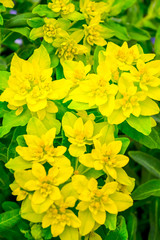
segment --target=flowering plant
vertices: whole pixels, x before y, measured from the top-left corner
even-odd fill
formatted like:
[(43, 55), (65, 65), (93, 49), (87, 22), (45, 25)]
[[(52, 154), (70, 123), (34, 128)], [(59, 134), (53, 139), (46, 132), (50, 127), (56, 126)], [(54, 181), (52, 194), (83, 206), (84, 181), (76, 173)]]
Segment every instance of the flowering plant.
[[(0, 0), (1, 47), (2, 57), (0, 57), (0, 116), (2, 120), (0, 128), (1, 168), (0, 186), (3, 191), (0, 195), (2, 206), (0, 217), (0, 238), (10, 240), (14, 239), (43, 240), (51, 239), (72, 240), (106, 240), (115, 239), (132, 240), (136, 239), (141, 240), (144, 233), (150, 223), (150, 231), (146, 239), (158, 239), (160, 228), (158, 217), (160, 200), (160, 170), (158, 157), (160, 146), (159, 123), (160, 80), (159, 39), (159, 28), (156, 34), (153, 20), (157, 24), (159, 17), (159, 5), (156, 0), (148, 6), (148, 12), (145, 17), (144, 5), (137, 0), (104, 0), (100, 1), (88, 0), (53, 0), (37, 1), (29, 0), (25, 1)], [(142, 215), (138, 216), (139, 207), (146, 218), (144, 229), (139, 229), (138, 221), (142, 224), (144, 220)], [(153, 33), (157, 35), (154, 47), (150, 39)], [(142, 5), (141, 18), (134, 15), (134, 8), (139, 13)], [(145, 208), (145, 204), (149, 205), (149, 209)]]

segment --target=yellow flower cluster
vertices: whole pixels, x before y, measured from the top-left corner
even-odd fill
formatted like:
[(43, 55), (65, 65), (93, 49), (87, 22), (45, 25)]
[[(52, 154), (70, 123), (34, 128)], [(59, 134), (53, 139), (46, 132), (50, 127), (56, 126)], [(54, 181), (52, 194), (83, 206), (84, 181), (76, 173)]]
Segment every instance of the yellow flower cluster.
[[(114, 138), (114, 127), (107, 124), (107, 122), (97, 122), (93, 113), (88, 115), (86, 111), (79, 111), (77, 114), (69, 112), (65, 113), (62, 119), (62, 129), (65, 135), (68, 140), (69, 146), (67, 147), (57, 143), (56, 128), (48, 128), (37, 118), (32, 118), (29, 122), (27, 128), (27, 134), (23, 135), (23, 140), (20, 141), (20, 145), (15, 148), (19, 156), (9, 160), (5, 166), (14, 171), (14, 181), (10, 186), (13, 192), (13, 195), (17, 196), (17, 201), (22, 201), (21, 212), (21, 217), (35, 223), (41, 223), (43, 229), (50, 226), (53, 237), (59, 236), (62, 240), (68, 239), (68, 236), (74, 236), (74, 240), (78, 240), (82, 236), (96, 235), (95, 229), (104, 224), (106, 219), (106, 212), (116, 215), (120, 212), (130, 207), (133, 203), (130, 194), (134, 186), (134, 179), (130, 178), (122, 168), (128, 163), (129, 158), (121, 154), (122, 142)], [(99, 176), (104, 175), (103, 186), (98, 186), (97, 175), (90, 177), (86, 174), (91, 169), (95, 169), (94, 172)], [(90, 145), (94, 145), (93, 150)]]
[[(62, 62), (66, 60), (81, 59), (81, 55), (89, 55), (94, 45), (103, 46), (107, 44), (106, 40), (104, 40), (114, 36), (115, 32), (103, 24), (107, 14), (110, 12), (114, 1), (99, 2), (88, 0), (82, 0), (77, 4), (68, 0), (53, 0), (46, 5), (48, 9), (49, 13), (48, 17), (43, 18), (44, 24), (39, 27), (35, 26), (30, 33), (30, 39), (34, 40), (38, 38), (43, 37), (46, 42), (52, 44), (53, 47), (57, 49), (56, 53)], [(78, 24), (78, 28), (74, 26), (82, 19), (84, 23)], [(44, 11), (44, 17), (48, 14)], [(83, 40), (83, 45), (79, 44)]]
[[(86, 109), (99, 107), (98, 108), (101, 114), (108, 117), (108, 122), (111, 124), (119, 124), (126, 120), (130, 123), (135, 117), (137, 118), (143, 116), (151, 116), (159, 113), (159, 108), (157, 104), (154, 100), (160, 100), (160, 83), (159, 79), (160, 73), (159, 69), (160, 61), (158, 60), (152, 60), (155, 55), (153, 54), (144, 54), (141, 48), (137, 44), (129, 48), (126, 41), (121, 47), (111, 42), (109, 42), (105, 51), (99, 51), (99, 64), (97, 68), (97, 73), (89, 73), (84, 76), (86, 67), (83, 65), (83, 74), (78, 75), (79, 80), (76, 80), (76, 87), (72, 77), (77, 73), (77, 69), (73, 67), (75, 63), (67, 62), (67, 61), (63, 64), (64, 72), (67, 82), (72, 81), (72, 86), (68, 94), (66, 100), (73, 99), (72, 107), (76, 109), (76, 103), (77, 103)], [(66, 73), (66, 69), (70, 69), (72, 73), (70, 78)], [(81, 62), (77, 62), (77, 66), (81, 64)], [(72, 71), (70, 66), (72, 63)]]
[(32, 56), (28, 60), (24, 60), (20, 58), (15, 53), (11, 62), (11, 74), (8, 82), (8, 86), (5, 90), (0, 97), (0, 101), (4, 101), (8, 102), (8, 108), (12, 110), (17, 110), (16, 113), (18, 115), (22, 113), (24, 105), (27, 105), (28, 109), (32, 112), (38, 114), (39, 118), (44, 119), (46, 112), (51, 113), (55, 113), (59, 110), (52, 100), (63, 99), (69, 86), (66, 85), (63, 95), (62, 90), (59, 95), (57, 88), (61, 84), (61, 80), (52, 81), (52, 74), (53, 70), (50, 67), (50, 59), (49, 55), (47, 51), (42, 44), (41, 47), (35, 50)]

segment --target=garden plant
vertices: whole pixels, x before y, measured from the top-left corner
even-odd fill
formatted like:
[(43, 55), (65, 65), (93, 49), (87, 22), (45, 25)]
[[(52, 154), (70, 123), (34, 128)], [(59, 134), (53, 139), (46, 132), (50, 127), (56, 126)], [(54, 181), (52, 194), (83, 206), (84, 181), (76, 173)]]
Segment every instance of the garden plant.
[(160, 235), (160, 96), (160, 0), (23, 0), (0, 0), (0, 151), (0, 239), (5, 240), (115, 240), (160, 240)]

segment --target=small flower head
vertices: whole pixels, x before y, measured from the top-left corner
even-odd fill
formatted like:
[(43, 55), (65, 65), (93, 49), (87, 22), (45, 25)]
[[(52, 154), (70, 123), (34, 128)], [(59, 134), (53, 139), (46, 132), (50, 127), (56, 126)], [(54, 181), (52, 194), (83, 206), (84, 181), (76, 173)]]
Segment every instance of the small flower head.
[(49, 226), (51, 226), (51, 230), (53, 237), (56, 237), (62, 234), (66, 230), (66, 226), (70, 227), (70, 232), (72, 232), (72, 229), (76, 229), (80, 227), (80, 221), (76, 215), (68, 208), (73, 207), (74, 207), (76, 199), (74, 197), (70, 196), (65, 199), (62, 197), (60, 200), (56, 201), (55, 202), (48, 210), (42, 220), (42, 227), (45, 228)]
[(70, 1), (68, 0), (52, 0), (52, 2), (48, 3), (48, 6), (53, 12), (61, 14), (62, 17), (64, 17), (69, 14), (74, 12), (75, 11), (75, 7), (74, 4), (70, 3)]
[[(92, 120), (88, 120), (84, 123), (82, 118), (81, 117), (77, 118), (74, 114), (70, 113), (66, 113), (63, 118), (62, 120), (62, 124), (65, 134), (68, 138), (68, 140), (71, 144), (69, 148), (69, 151), (72, 156), (79, 156), (85, 152), (86, 150), (86, 144), (92, 144), (94, 136), (94, 124)], [(70, 120), (72, 121), (68, 122), (68, 118), (72, 119)]]
[(24, 147), (18, 146), (16, 149), (17, 153), (26, 161), (32, 162), (32, 163), (36, 162), (43, 163), (48, 162), (52, 165), (57, 164), (55, 163), (61, 160), (62, 162), (67, 161), (67, 159), (63, 154), (65, 153), (66, 149), (67, 148), (63, 146), (59, 146), (55, 148), (53, 145), (54, 137), (55, 139), (56, 130), (57, 129), (53, 128), (49, 130), (45, 134), (40, 137), (33, 135), (24, 135), (24, 138), (26, 142), (27, 146), (28, 147)]
[(96, 140), (94, 140), (94, 143), (95, 149), (93, 149), (91, 153), (85, 154), (81, 156), (80, 155), (79, 161), (83, 164), (88, 167), (92, 167), (96, 169), (97, 170), (102, 170), (112, 177), (113, 179), (117, 179), (117, 168), (119, 168), (123, 167), (127, 164), (129, 160), (128, 157), (125, 156), (121, 154), (119, 154), (120, 151), (122, 146), (122, 142), (120, 141), (113, 141), (108, 144), (101, 144), (100, 141)]

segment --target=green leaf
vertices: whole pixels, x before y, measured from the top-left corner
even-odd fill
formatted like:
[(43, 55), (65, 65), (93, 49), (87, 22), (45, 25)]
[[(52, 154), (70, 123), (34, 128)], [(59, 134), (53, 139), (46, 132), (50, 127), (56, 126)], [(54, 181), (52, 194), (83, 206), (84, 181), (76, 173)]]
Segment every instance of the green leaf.
[(113, 231), (109, 231), (105, 239), (106, 240), (127, 240), (128, 238), (128, 234), (125, 220), (123, 216), (119, 216), (117, 219), (117, 228)]
[(113, 31), (115, 36), (120, 39), (125, 41), (129, 41), (130, 39), (129, 35), (128, 35), (126, 27), (123, 26), (119, 24), (112, 21), (112, 20), (108, 20), (110, 21), (107, 21), (107, 23), (104, 23), (104, 25)]
[(57, 15), (59, 14), (55, 13), (50, 9), (48, 7), (46, 4), (39, 4), (33, 9), (32, 13), (37, 14), (40, 16), (46, 16), (52, 18), (59, 16)]
[(93, 67), (95, 74), (97, 71), (96, 72), (97, 68), (98, 64), (99, 66), (99, 62), (98, 55), (99, 57), (99, 52), (103, 50), (104, 52), (105, 50), (105, 48), (101, 46), (96, 46), (95, 50), (94, 51), (94, 62)]
[(1, 14), (0, 15), (0, 25), (3, 25), (3, 18)]
[(5, 102), (0, 102), (0, 118), (4, 116), (5, 113), (9, 112), (9, 109), (7, 107), (7, 103)]
[(16, 28), (6, 28), (6, 30), (10, 30), (8, 31), (19, 33), (24, 36), (28, 38), (29, 38), (30, 30), (28, 27), (18, 27)]
[(17, 145), (17, 140), (16, 140), (18, 136), (26, 133), (25, 128), (23, 127), (17, 127), (14, 131), (13, 136), (10, 143), (8, 148), (7, 151), (7, 160), (10, 160), (8, 159), (13, 158), (17, 156), (16, 149), (15, 149)]
[(0, 163), (0, 190), (4, 190), (3, 191), (9, 188), (10, 181), (9, 180), (9, 175), (6, 168), (5, 168), (3, 163), (1, 161)]
[(21, 114), (17, 116), (15, 113), (15, 111), (11, 111), (7, 113), (4, 114), (3, 123), (3, 124), (0, 128), (0, 137), (2, 137), (10, 131), (12, 127), (21, 126), (25, 126), (28, 122), (31, 116), (30, 112), (29, 110), (25, 108)]
[(28, 19), (27, 21), (28, 25), (33, 28), (38, 28), (44, 25), (44, 19), (39, 17), (35, 17), (31, 19)]
[(116, 229), (117, 217), (117, 215), (115, 214), (111, 214), (107, 212), (106, 215), (106, 220), (104, 224), (106, 228), (109, 228), (109, 230), (113, 230), (112, 231)]
[(33, 18), (35, 15), (29, 12), (29, 13), (18, 14), (18, 15), (11, 18), (7, 21), (6, 22), (5, 26), (8, 28), (15, 27), (22, 27), (27, 26), (27, 20)]
[(40, 137), (46, 133), (47, 131), (47, 130), (43, 123), (42, 122), (42, 121), (35, 117), (32, 117), (29, 121), (27, 127), (27, 134), (31, 135), (35, 135), (39, 137)]
[(128, 153), (131, 158), (145, 168), (154, 176), (160, 178), (160, 160), (148, 154), (138, 151), (131, 151)]
[(156, 148), (160, 149), (160, 138), (158, 132), (158, 131), (154, 128), (153, 127), (151, 133), (147, 136), (146, 136), (141, 133), (137, 131), (131, 127), (129, 125), (127, 122), (124, 122), (118, 126), (121, 131), (128, 136), (140, 143), (151, 149), (156, 149)]
[(59, 64), (56, 68), (56, 79), (58, 80), (64, 78), (63, 69), (62, 65)]
[(160, 213), (160, 198), (157, 197), (156, 199), (155, 197), (150, 205), (149, 214), (150, 212), (150, 230), (148, 240), (158, 240), (160, 235), (160, 223), (159, 219)]
[(10, 227), (11, 228), (20, 221), (21, 218), (19, 213), (19, 209), (15, 209), (15, 210), (8, 211), (4, 213), (0, 214), (0, 232), (2, 231), (6, 231), (5, 230), (7, 231)]
[(151, 196), (160, 196), (160, 180), (156, 179), (152, 179), (154, 180), (151, 180), (141, 185), (137, 188), (136, 189), (132, 194), (132, 198), (135, 200), (142, 200), (147, 198)]
[(19, 209), (19, 205), (15, 202), (10, 201), (6, 201), (2, 203), (2, 207), (4, 211), (9, 211), (15, 209)]
[(120, 153), (120, 154), (124, 154), (126, 151), (130, 143), (130, 140), (129, 139), (125, 137), (120, 137), (122, 138), (116, 138), (115, 141), (121, 141), (122, 143), (122, 147)]
[(159, 55), (160, 55), (160, 27), (159, 27), (156, 33), (155, 42), (155, 46), (154, 44), (155, 53)]
[(0, 90), (5, 90), (8, 86), (8, 82), (10, 74), (10, 72), (4, 71), (0, 71)]
[(129, 25), (128, 27), (127, 25), (127, 30), (129, 35), (131, 39), (133, 39), (137, 41), (146, 41), (150, 39), (151, 37), (148, 31), (146, 31), (142, 29), (138, 28), (134, 26)]
[(127, 221), (128, 219), (127, 223), (128, 235), (129, 235), (128, 238), (130, 240), (136, 240), (137, 225), (137, 217), (132, 213), (128, 216)]
[(126, 119), (127, 123), (132, 127), (138, 131), (145, 135), (149, 135), (151, 132), (151, 119), (150, 117), (142, 116), (136, 117), (132, 115), (131, 114), (130, 118)]

